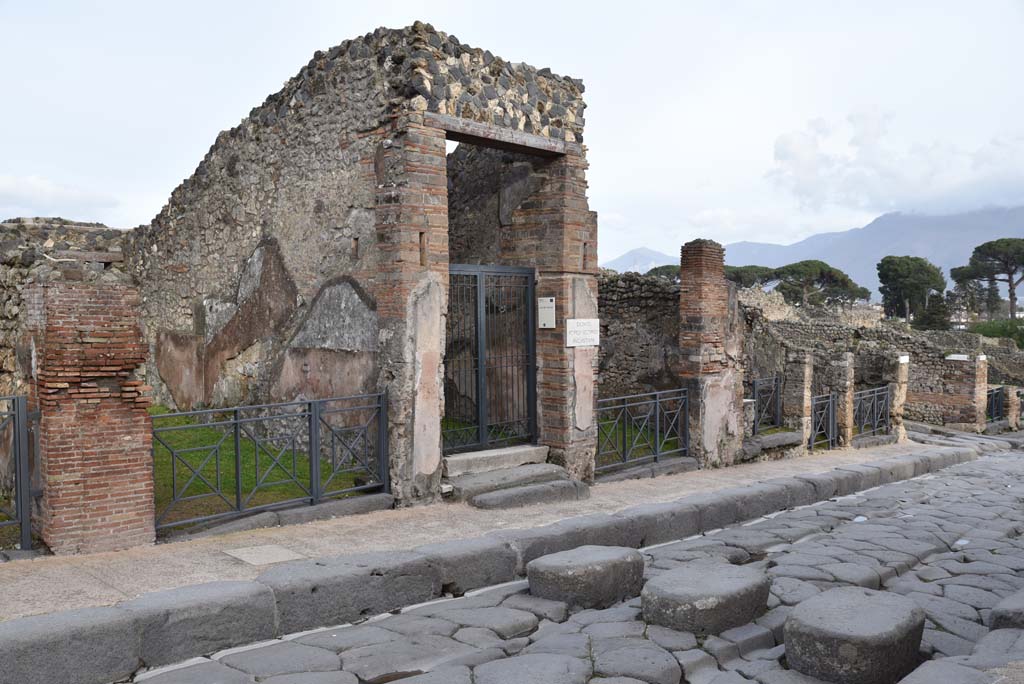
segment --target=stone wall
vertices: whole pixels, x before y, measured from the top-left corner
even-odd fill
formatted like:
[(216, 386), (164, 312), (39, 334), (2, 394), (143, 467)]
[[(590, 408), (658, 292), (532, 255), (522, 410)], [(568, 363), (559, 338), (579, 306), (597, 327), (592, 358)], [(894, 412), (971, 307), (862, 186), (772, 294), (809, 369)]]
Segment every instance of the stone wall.
[(679, 318), (679, 284), (665, 278), (628, 273), (622, 274), (604, 270), (598, 277), (599, 306), (601, 323), (601, 341), (599, 369), (600, 397), (605, 398), (678, 388), (679, 382), (676, 372), (679, 362), (678, 340)]
[(122, 265), (121, 242), (124, 232), (94, 223), (80, 223), (58, 218), (17, 218), (0, 222), (0, 332), (0, 396), (21, 393), (25, 378), (19, 373), (15, 358), (19, 332), (24, 316), (23, 290), (30, 278), (64, 278), (62, 273), (52, 274), (64, 266), (68, 277), (74, 278), (85, 273), (120, 272)]

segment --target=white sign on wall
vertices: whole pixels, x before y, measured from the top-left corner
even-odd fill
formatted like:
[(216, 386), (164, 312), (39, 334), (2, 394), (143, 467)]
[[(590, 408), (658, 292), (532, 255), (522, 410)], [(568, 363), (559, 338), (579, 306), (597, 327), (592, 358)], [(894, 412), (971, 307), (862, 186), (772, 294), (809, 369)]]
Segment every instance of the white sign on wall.
[(566, 347), (599, 346), (599, 319), (566, 319)]
[(554, 329), (556, 326), (555, 297), (540, 297), (538, 300), (538, 328), (543, 329)]

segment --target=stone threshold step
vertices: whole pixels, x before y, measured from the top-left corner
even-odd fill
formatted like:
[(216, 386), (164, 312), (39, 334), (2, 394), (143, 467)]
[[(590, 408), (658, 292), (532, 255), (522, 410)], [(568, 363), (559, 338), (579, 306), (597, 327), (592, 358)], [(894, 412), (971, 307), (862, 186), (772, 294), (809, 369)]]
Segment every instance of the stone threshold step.
[(508, 488), (569, 479), (568, 473), (561, 467), (554, 464), (538, 463), (480, 473), (473, 473), (449, 478), (447, 483), (451, 486), (450, 498), (457, 501), (467, 501), (480, 494)]
[(444, 472), (446, 477), (454, 477), (470, 474), (495, 471), (533, 463), (543, 463), (547, 461), (549, 447), (545, 446), (531, 445), (518, 445), (507, 447), (451, 455), (444, 458)]
[(590, 489), (585, 483), (573, 480), (560, 480), (497, 490), (476, 495), (467, 502), (472, 506), (484, 509), (504, 509), (520, 507), (529, 505), (588, 499), (590, 495)]

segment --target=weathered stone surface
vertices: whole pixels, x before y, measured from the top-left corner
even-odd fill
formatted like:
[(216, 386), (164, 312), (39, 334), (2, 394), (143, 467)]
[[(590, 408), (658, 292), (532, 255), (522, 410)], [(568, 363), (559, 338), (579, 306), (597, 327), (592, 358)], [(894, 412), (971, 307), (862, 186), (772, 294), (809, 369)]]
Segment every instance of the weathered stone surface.
[(555, 601), (527, 594), (514, 594), (501, 603), (505, 607), (532, 612), (540, 618), (559, 623), (564, 621), (568, 615), (568, 607), (566, 603), (559, 601)]
[(388, 510), (394, 507), (394, 496), (387, 493), (377, 493), (343, 498), (314, 505), (282, 510), (276, 513), (280, 525), (299, 524), (307, 522), (351, 515), (363, 514), (381, 510)]
[(426, 635), (406, 638), (388, 644), (386, 648), (376, 645), (365, 646), (346, 651), (342, 657), (345, 670), (356, 674), (363, 682), (386, 682), (406, 676), (411, 676), (439, 668), (467, 664), (461, 661), (477, 656), (479, 648), (446, 637)]
[(589, 663), (583, 660), (566, 656), (550, 654), (529, 654), (492, 662), (474, 668), (474, 684), (584, 684), (590, 677), (592, 671)]
[[(261, 684), (359, 684), (358, 678), (353, 674), (345, 672), (309, 672), (274, 676), (261, 680)], [(214, 681), (210, 681), (206, 684), (216, 684)]]
[(634, 506), (617, 512), (616, 516), (635, 520), (642, 531), (641, 546), (660, 544), (692, 536), (700, 531), (700, 516), (698, 510), (693, 506), (677, 502), (667, 502)]
[(443, 591), (459, 595), (478, 588), (515, 580), (518, 555), (509, 543), (490, 537), (482, 537), (473, 539), (437, 543), (418, 547), (413, 551), (424, 556), (434, 567), (439, 568)]
[(334, 651), (339, 653), (349, 649), (376, 644), (382, 644), (399, 639), (400, 635), (373, 625), (352, 626), (323, 630), (297, 639), (296, 642)]
[(415, 676), (402, 680), (404, 684), (472, 684), (472, 676), (470, 668), (463, 666), (446, 667), (424, 674)]
[(440, 571), (424, 557), (413, 553), (396, 552), (348, 556), (312, 561), (302, 561), (280, 565), (263, 572), (256, 580), (273, 589), (278, 612), (280, 633), (302, 631), (328, 625), (345, 623), (439, 597), (441, 589)]
[(585, 483), (568, 480), (563, 480), (506, 488), (478, 494), (469, 499), (468, 503), (475, 507), (485, 509), (500, 509), (513, 508), (544, 503), (550, 503), (564, 501), (574, 501), (589, 498), (590, 494), (589, 488)]
[(642, 593), (644, 619), (649, 623), (702, 635), (715, 634), (751, 622), (767, 610), (770, 580), (762, 571), (751, 568), (707, 561), (693, 561), (675, 570), (667, 571), (647, 582)]
[(141, 634), (141, 659), (149, 667), (179, 662), (198, 655), (272, 638), (276, 635), (276, 611), (273, 592), (267, 587), (255, 582), (214, 582), (149, 594), (125, 603), (121, 607), (137, 616)]
[(680, 666), (674, 657), (669, 652), (649, 641), (637, 640), (624, 640), (620, 642), (614, 641), (610, 647), (595, 642), (594, 649), (594, 674), (609, 677), (625, 676), (634, 678), (652, 684), (678, 684), (682, 674)]
[(508, 639), (515, 638), (533, 631), (539, 623), (537, 617), (531, 612), (503, 607), (482, 607), (480, 608), (456, 608), (435, 612), (436, 616), (466, 627), (480, 627), (492, 630), (503, 638)]
[[(214, 661), (207, 661), (202, 663), (176, 669), (149, 677), (145, 679), (146, 684), (252, 684), (256, 681), (252, 676)], [(351, 684), (341, 679), (337, 684)], [(352, 684), (357, 684), (353, 678)]]
[(453, 488), (452, 497), (459, 501), (467, 501), (486, 492), (546, 482), (569, 479), (568, 473), (560, 466), (550, 463), (532, 463), (512, 468), (468, 474), (448, 479)]
[(785, 624), (785, 640), (790, 667), (802, 673), (841, 684), (894, 684), (917, 666), (925, 616), (922, 610), (906, 598), (866, 589), (849, 587), (824, 592), (798, 605), (790, 615)]
[(994, 630), (1007, 628), (1024, 629), (1024, 590), (1002, 599), (992, 610), (989, 621), (990, 628)]
[(328, 672), (341, 669), (341, 660), (336, 654), (326, 650), (302, 644), (284, 641), (223, 656), (218, 659), (223, 664), (261, 678), (286, 674), (316, 672)]
[(907, 676), (900, 680), (898, 684), (989, 684), (995, 681), (993, 677), (977, 670), (952, 663), (948, 663), (941, 661), (929, 661), (920, 666)]
[(51, 684), (55, 682), (79, 682), (83, 684), (103, 684), (125, 678), (139, 667), (141, 641), (138, 617), (132, 613), (116, 608), (89, 608), (0, 622), (0, 673), (10, 681), (20, 684)]
[(642, 587), (644, 562), (641, 554), (635, 550), (621, 547), (583, 546), (575, 549), (541, 557), (530, 562), (526, 567), (532, 595), (583, 608), (605, 608), (625, 599), (638, 595)]

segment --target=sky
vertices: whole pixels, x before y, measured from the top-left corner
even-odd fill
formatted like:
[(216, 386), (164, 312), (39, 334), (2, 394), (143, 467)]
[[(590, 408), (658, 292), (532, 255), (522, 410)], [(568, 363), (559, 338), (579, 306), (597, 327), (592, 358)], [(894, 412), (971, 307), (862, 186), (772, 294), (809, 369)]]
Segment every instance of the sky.
[(789, 243), (815, 233), (853, 228), (889, 211), (935, 213), (1024, 204), (1024, 97), (1020, 69), (1024, 59), (1024, 0), (839, 1), (545, 2), (522, 0), (516, 3), (280, 1), (73, 2), (0, 0), (0, 93), (0, 216), (61, 216), (127, 228), (150, 222), (177, 185), (192, 173), (220, 131), (235, 125), (309, 61), (313, 53), (381, 26), (401, 27), (418, 19), (514, 62), (523, 61), (585, 80), (590, 207), (599, 213), (599, 261), (603, 262), (643, 245), (671, 254), (691, 238)]

